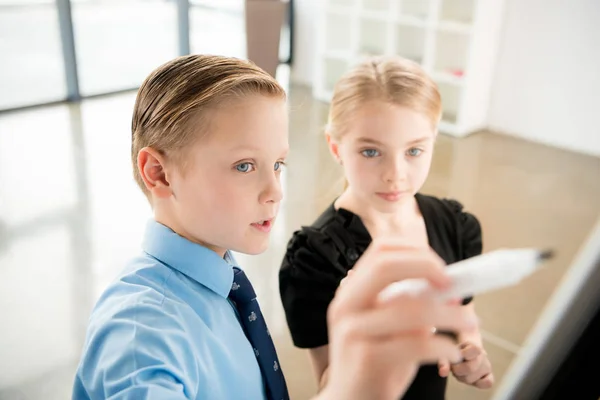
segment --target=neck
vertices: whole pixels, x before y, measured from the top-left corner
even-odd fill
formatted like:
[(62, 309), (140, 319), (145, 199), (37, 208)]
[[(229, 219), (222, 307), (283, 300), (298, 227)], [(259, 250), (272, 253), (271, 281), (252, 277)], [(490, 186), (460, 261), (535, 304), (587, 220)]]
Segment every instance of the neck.
[(405, 227), (413, 222), (415, 217), (418, 213), (418, 209), (415, 197), (410, 196), (397, 205), (396, 209), (392, 212), (383, 212), (378, 210), (366, 201), (353, 193), (348, 187), (335, 203), (335, 208), (343, 208), (348, 210), (359, 216), (370, 232), (393, 232), (402, 231)]
[(173, 214), (169, 212), (162, 207), (154, 207), (154, 219), (158, 222), (174, 231), (175, 233), (191, 242), (195, 243), (215, 252), (222, 258), (225, 256), (226, 250), (201, 239), (186, 230), (183, 224), (179, 223), (178, 219), (174, 218)]

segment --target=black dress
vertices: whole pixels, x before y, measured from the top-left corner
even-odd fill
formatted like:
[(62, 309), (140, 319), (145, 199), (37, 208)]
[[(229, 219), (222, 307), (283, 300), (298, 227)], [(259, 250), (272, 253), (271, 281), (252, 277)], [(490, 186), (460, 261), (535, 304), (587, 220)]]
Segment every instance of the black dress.
[[(293, 342), (298, 348), (314, 348), (328, 344), (328, 338), (326, 318), (327, 309), (341, 281), (370, 244), (372, 239), (360, 217), (345, 209), (335, 209), (332, 203), (311, 226), (305, 226), (294, 233), (288, 244), (279, 275), (280, 293)], [(417, 193), (415, 197), (424, 219), (430, 247), (448, 264), (481, 254), (482, 248), (481, 227), (476, 217), (463, 210), (463, 206), (455, 200), (442, 199)], [(402, 399), (437, 400), (445, 399), (447, 378), (439, 377), (437, 365), (424, 365), (419, 370), (413, 382)], [(463, 304), (470, 302), (471, 298), (463, 300)]]

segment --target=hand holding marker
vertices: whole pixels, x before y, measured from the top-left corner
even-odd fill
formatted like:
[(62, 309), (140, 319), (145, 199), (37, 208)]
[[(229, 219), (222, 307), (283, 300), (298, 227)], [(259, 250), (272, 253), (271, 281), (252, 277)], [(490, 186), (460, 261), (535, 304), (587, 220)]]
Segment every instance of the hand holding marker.
[[(542, 251), (536, 249), (524, 248), (522, 249), (500, 249), (455, 263), (448, 266), (448, 274), (451, 278), (453, 283), (450, 289), (439, 293), (433, 295), (441, 300), (447, 300), (467, 297), (494, 290), (515, 285), (539, 269), (543, 261), (553, 258), (553, 252), (548, 250)], [(405, 294), (416, 295), (432, 290), (427, 282), (421, 279), (408, 279), (390, 285), (380, 293), (381, 299)]]

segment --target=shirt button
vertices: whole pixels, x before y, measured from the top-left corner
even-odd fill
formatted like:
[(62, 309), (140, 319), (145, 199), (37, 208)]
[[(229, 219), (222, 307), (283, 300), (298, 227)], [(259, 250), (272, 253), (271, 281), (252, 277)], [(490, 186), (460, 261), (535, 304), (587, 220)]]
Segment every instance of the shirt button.
[(347, 250), (347, 254), (348, 258), (352, 261), (356, 261), (359, 257), (359, 255), (355, 248), (351, 248)]

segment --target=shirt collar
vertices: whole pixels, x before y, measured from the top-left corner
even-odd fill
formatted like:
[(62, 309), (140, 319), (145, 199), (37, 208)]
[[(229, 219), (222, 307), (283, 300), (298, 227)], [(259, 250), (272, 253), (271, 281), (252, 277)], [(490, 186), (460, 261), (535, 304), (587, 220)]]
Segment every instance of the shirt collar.
[(192, 242), (179, 235), (163, 224), (151, 219), (147, 224), (142, 248), (145, 252), (172, 268), (177, 270), (223, 297), (227, 298), (233, 283), (233, 266), (235, 262), (233, 255), (228, 250), (222, 259), (216, 252), (198, 244)]

